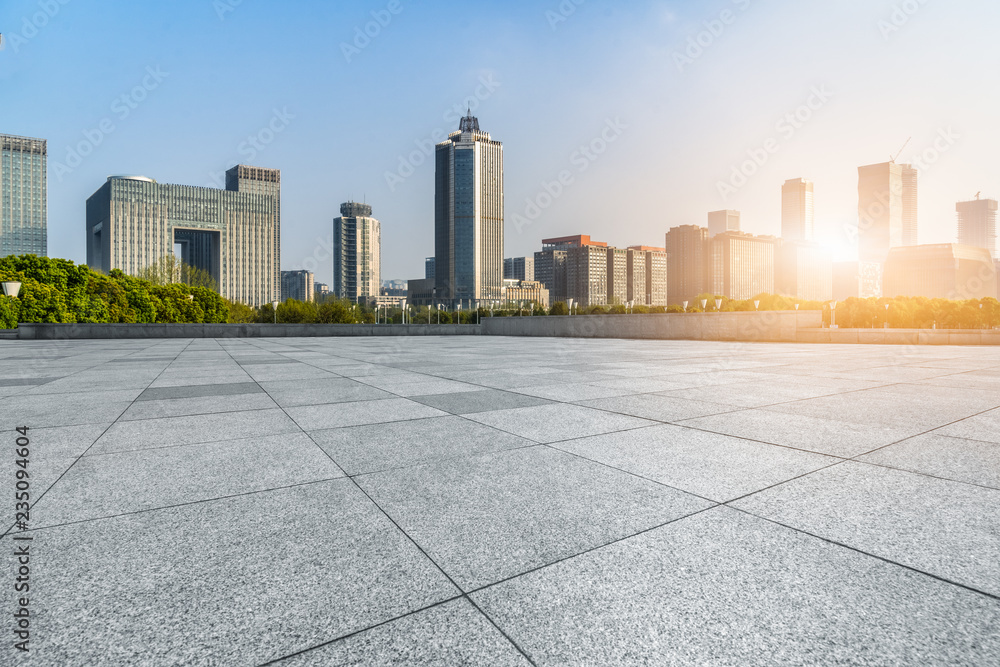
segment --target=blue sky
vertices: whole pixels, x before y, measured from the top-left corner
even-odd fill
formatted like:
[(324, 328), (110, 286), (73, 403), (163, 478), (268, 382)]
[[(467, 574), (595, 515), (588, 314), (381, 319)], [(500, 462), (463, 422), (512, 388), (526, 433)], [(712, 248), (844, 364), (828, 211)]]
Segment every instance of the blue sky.
[(433, 165), (425, 159), (435, 138), (457, 128), (457, 110), (472, 103), (483, 129), (505, 143), (506, 255), (530, 254), (547, 237), (583, 232), (616, 245), (660, 245), (669, 226), (704, 223), (708, 210), (739, 208), (745, 231), (777, 234), (780, 229), (780, 186), (789, 177), (815, 180), (818, 233), (843, 257), (851, 255), (857, 214), (857, 166), (885, 161), (913, 136), (899, 161), (920, 161), (920, 242), (954, 241), (955, 201), (1000, 193), (996, 25), (1000, 10), (994, 2), (927, 0), (716, 0), (703, 2), (567, 0), (494, 2), (177, 0), (168, 3), (70, 0), (5, 0), (0, 6), (0, 132), (46, 138), (49, 143), (49, 254), (85, 262), (84, 203), (110, 174), (143, 174), (164, 182), (212, 185), (221, 171), (238, 162), (282, 169), (282, 268), (315, 268), (318, 279), (329, 283), (333, 266), (326, 249), (341, 201), (367, 199), (382, 222), (383, 279), (420, 277), (433, 247)]

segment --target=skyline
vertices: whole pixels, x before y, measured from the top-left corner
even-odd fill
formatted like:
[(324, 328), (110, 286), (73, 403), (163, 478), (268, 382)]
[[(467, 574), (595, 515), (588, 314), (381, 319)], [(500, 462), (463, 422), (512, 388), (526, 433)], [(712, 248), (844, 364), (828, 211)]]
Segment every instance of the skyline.
[[(791, 3), (715, 2), (695, 9), (680, 3), (581, 3), (564, 16), (556, 3), (485, 3), (454, 18), (454, 2), (432, 7), (389, 2), (330, 7), (288, 2), (281, 10), (244, 3), (179, 2), (166, 9), (113, 1), (107, 17), (87, 14), (82, 5), (66, 2), (27, 40), (23, 20), (39, 11), (39, 2), (13, 1), (0, 9), (4, 48), (0, 53), (0, 83), (15, 96), (0, 131), (49, 141), (49, 254), (85, 261), (85, 201), (111, 174), (136, 173), (167, 183), (223, 187), (213, 176), (240, 162), (283, 171), (282, 269), (303, 269), (303, 259), (324, 251), (340, 202), (365, 200), (381, 211), (384, 279), (422, 277), (424, 258), (433, 254), (433, 145), (455, 130), (467, 106), (506, 147), (506, 256), (531, 256), (543, 238), (585, 233), (618, 246), (661, 245), (667, 228), (688, 224), (705, 225), (709, 210), (740, 209), (744, 231), (780, 235), (781, 184), (797, 177), (815, 182), (816, 237), (843, 250), (857, 221), (857, 167), (887, 161), (910, 136), (914, 137), (896, 162), (920, 164), (919, 243), (954, 242), (957, 234), (955, 203), (972, 199), (977, 191), (996, 199), (998, 137), (988, 113), (997, 96), (960, 63), (978, 61), (986, 72), (1000, 60), (985, 31), (999, 9), (981, 2), (957, 8), (927, 2), (893, 26), (894, 1), (801, 7)], [(519, 226), (526, 199), (538, 197), (564, 171), (572, 178), (537, 221)], [(767, 158), (743, 186), (734, 185), (732, 168), (754, 155)], [(364, 48), (344, 51), (360, 27), (378, 18), (384, 22)], [(86, 141), (99, 145), (66, 173), (68, 147)], [(705, 30), (711, 39), (696, 59), (684, 54), (689, 40)], [(578, 148), (603, 134), (608, 150), (590, 160)], [(316, 268), (316, 281), (332, 284), (332, 252)], [(197, 57), (185, 54), (183, 39), (205, 41)], [(449, 25), (452, 41), (445, 45), (427, 37)], [(759, 47), (773, 33), (787, 37), (781, 46)], [(779, 120), (807, 103), (800, 115), (804, 122)], [(938, 160), (921, 159), (938, 142)], [(720, 181), (738, 190), (722, 199)], [(86, 73), (91, 69), (109, 73), (99, 82)]]

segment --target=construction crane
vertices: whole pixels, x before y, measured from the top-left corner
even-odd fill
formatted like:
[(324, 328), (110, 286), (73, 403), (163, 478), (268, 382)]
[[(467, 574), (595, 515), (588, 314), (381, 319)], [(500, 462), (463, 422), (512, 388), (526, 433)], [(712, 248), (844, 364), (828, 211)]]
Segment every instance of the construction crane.
[(890, 157), (890, 163), (894, 164), (899, 156), (910, 142), (913, 137), (909, 137), (903, 145), (895, 155)]
[(975, 196), (975, 200), (978, 201), (980, 200), (981, 192), (982, 191), (978, 192), (977, 192)]

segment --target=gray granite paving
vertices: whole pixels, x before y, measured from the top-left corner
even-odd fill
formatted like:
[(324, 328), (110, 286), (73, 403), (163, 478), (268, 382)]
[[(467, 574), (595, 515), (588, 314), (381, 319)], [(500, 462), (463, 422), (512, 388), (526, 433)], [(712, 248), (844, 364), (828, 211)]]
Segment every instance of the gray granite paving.
[[(400, 337), (396, 338), (59, 341), (0, 341), (1, 436), (10, 446), (0, 479), (0, 553), (10, 554), (23, 527), (15, 526), (14, 427), (30, 426), (32, 665), (425, 664), (1000, 665), (1000, 350), (982, 347), (825, 346), (611, 340)], [(10, 581), (0, 586), (0, 607), (14, 608)], [(0, 664), (20, 664), (4, 643)], [(0, 572), (15, 572), (9, 554)]]

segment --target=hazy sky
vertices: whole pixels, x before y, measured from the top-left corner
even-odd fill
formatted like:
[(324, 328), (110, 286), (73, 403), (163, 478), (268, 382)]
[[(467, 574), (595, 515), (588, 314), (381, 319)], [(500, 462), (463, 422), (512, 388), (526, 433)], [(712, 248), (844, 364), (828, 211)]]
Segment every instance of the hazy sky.
[[(239, 162), (282, 169), (282, 267), (288, 269), (316, 266), (317, 279), (331, 283), (332, 262), (326, 249), (341, 201), (367, 199), (382, 222), (382, 279), (423, 277), (423, 258), (433, 253), (433, 143), (457, 128), (459, 111), (471, 103), (483, 129), (505, 144), (506, 256), (531, 254), (545, 237), (583, 233), (616, 245), (660, 245), (669, 226), (705, 223), (708, 210), (741, 209), (744, 230), (760, 234), (780, 232), (780, 188), (784, 180), (801, 176), (815, 181), (817, 230), (845, 258), (854, 251), (850, 230), (857, 221), (857, 166), (886, 161), (912, 136), (899, 161), (921, 160), (919, 216), (921, 243), (955, 240), (955, 201), (1000, 194), (997, 3), (984, 0), (718, 0), (705, 2), (572, 0), (537, 2), (177, 0), (158, 2), (59, 0), (4, 0), (0, 5), (0, 132), (47, 138), (49, 150), (49, 254), (85, 262), (85, 200), (112, 174), (142, 174), (165, 182), (212, 186), (223, 170)], [(745, 165), (746, 181), (732, 173), (755, 155), (760, 165)]]

